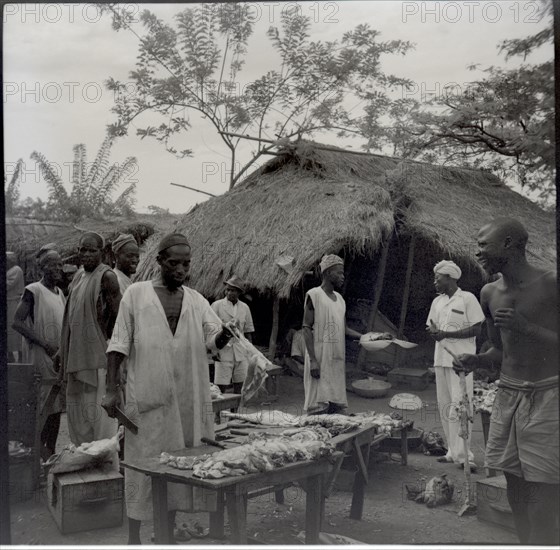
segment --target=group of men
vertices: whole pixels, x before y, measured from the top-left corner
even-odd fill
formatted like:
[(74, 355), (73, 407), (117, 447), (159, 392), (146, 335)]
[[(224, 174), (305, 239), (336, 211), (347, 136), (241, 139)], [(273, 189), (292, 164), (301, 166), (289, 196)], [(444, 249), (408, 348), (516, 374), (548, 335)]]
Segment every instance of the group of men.
[[(503, 471), (507, 482), (507, 494), (520, 542), (533, 545), (558, 543), (559, 495), (559, 432), (557, 302), (556, 272), (539, 270), (526, 260), (527, 231), (519, 221), (509, 218), (499, 218), (481, 228), (477, 237), (477, 259), (488, 275), (497, 279), (483, 286), (479, 303), (474, 295), (459, 288), (457, 282), (461, 277), (461, 269), (451, 260), (440, 261), (434, 268), (434, 285), (438, 296), (433, 300), (427, 320), (427, 330), (436, 342), (434, 360), (438, 406), (449, 451), (439, 461), (456, 463), (464, 467), (476, 467), (472, 450), (465, 454), (457, 406), (463, 397), (459, 375), (464, 372), (472, 416), (473, 372), (477, 368), (502, 371), (492, 414), (485, 460), (487, 468)], [(305, 410), (309, 413), (314, 406), (328, 404), (327, 412), (340, 412), (346, 406), (345, 377), (344, 334), (359, 337), (359, 333), (347, 328), (344, 319), (345, 305), (341, 295), (334, 289), (341, 289), (344, 279), (342, 258), (330, 255), (321, 261), (322, 285), (306, 293), (303, 327), (306, 349), (304, 376), (305, 390)], [(482, 323), (486, 323), (490, 348), (477, 354), (476, 337), (480, 335)]]
[[(116, 407), (126, 406), (127, 415), (139, 426), (138, 435), (125, 436), (125, 456), (146, 457), (198, 444), (202, 437), (213, 437), (213, 414), (206, 409), (211, 401), (207, 349), (218, 355), (214, 382), (223, 388), (232, 381), (239, 392), (248, 368), (242, 354), (230, 343), (232, 323), (249, 338), (254, 329), (250, 309), (238, 299), (245, 286), (236, 276), (226, 280), (226, 296), (211, 306), (203, 296), (184, 285), (191, 263), (191, 248), (185, 235), (173, 233), (162, 238), (157, 249), (158, 276), (149, 281), (130, 283), (138, 261), (138, 247), (132, 235), (121, 235), (111, 244), (117, 261), (114, 270), (102, 263), (104, 240), (96, 233), (85, 233), (80, 240), (81, 267), (72, 281), (67, 298), (57, 287), (63, 265), (59, 253), (47, 247), (37, 257), (43, 279), (26, 287), (15, 314), (14, 329), (24, 335), (33, 350), (33, 359), (47, 380), (57, 376), (66, 382), (66, 407), (71, 440), (75, 444), (116, 435)], [(505, 471), (507, 492), (521, 543), (541, 544), (554, 543), (558, 516), (558, 383), (556, 274), (535, 268), (526, 261), (527, 230), (517, 221), (504, 217), (484, 226), (478, 234), (478, 260), (489, 275), (502, 275), (482, 288), (480, 305), (474, 295), (457, 287), (462, 270), (452, 261), (441, 261), (434, 267), (436, 297), (427, 318), (427, 330), (436, 342), (434, 359), (438, 402), (449, 451), (441, 460), (469, 467), (475, 462), (472, 452), (464, 456), (457, 417), (449, 414), (450, 405), (461, 400), (458, 372), (465, 372), (472, 402), (472, 372), (476, 367), (501, 366), (500, 384), (493, 410), (485, 463), (490, 468)], [(303, 319), (305, 412), (343, 413), (347, 405), (345, 373), (345, 335), (360, 339), (361, 334), (345, 325), (345, 301), (340, 293), (344, 282), (344, 261), (331, 253), (320, 261), (322, 284), (306, 292)], [(126, 497), (130, 543), (140, 543), (140, 522), (151, 518), (151, 487), (147, 477), (126, 469), (125, 482), (135, 487), (133, 498)], [(170, 526), (174, 524), (175, 511), (205, 511), (208, 500), (200, 492), (171, 483), (169, 492)], [(53, 452), (63, 403), (56, 403), (41, 438), (48, 453)], [(476, 354), (476, 340), (485, 322), (491, 347), (485, 352)]]

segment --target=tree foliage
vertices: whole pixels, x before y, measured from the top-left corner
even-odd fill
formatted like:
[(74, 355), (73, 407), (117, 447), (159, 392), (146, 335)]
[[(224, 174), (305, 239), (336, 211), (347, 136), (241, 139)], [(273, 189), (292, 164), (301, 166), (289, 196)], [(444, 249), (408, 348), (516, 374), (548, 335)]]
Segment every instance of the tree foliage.
[[(76, 221), (86, 217), (103, 218), (107, 216), (128, 216), (133, 214), (134, 198), (136, 183), (131, 183), (115, 198), (112, 198), (124, 179), (136, 170), (137, 162), (134, 157), (129, 157), (121, 164), (109, 162), (113, 138), (107, 137), (102, 144), (93, 162), (88, 166), (85, 144), (79, 144), (73, 147), (74, 156), (69, 185), (65, 185), (62, 175), (63, 170), (49, 162), (45, 156), (35, 150), (31, 155), (31, 159), (35, 161), (48, 187), (49, 197), (46, 204), (41, 201), (39, 205), (34, 202), (20, 205), (20, 209), (35, 210), (43, 206), (50, 219), (65, 219)], [(67, 191), (68, 186), (72, 191)]]
[(5, 209), (6, 215), (10, 216), (16, 213), (17, 206), (20, 200), (20, 185), (23, 162), (23, 159), (19, 158), (17, 162), (13, 173), (7, 186), (6, 185), (6, 173), (4, 176), (5, 198)]
[[(380, 67), (385, 55), (405, 54), (412, 46), (408, 41), (381, 41), (378, 32), (365, 23), (346, 33), (337, 41), (312, 41), (310, 18), (303, 16), (296, 7), (282, 10), (280, 27), (271, 26), (267, 33), (279, 66), (272, 65), (266, 73), (251, 81), (242, 81), (242, 71), (247, 60), (248, 42), (255, 28), (249, 4), (232, 3), (202, 4), (187, 8), (176, 16), (174, 26), (169, 25), (147, 10), (142, 11), (141, 19), (144, 35), (140, 36), (124, 6), (117, 4), (99, 4), (100, 9), (111, 14), (114, 30), (127, 29), (138, 37), (139, 49), (136, 67), (130, 73), (130, 82), (123, 82), (110, 78), (106, 84), (116, 97), (114, 108), (118, 120), (108, 128), (112, 136), (127, 135), (133, 123), (140, 124), (139, 116), (147, 112), (158, 113), (162, 124), (137, 128), (137, 134), (143, 139), (149, 137), (160, 141), (170, 153), (182, 158), (194, 154), (191, 149), (176, 150), (172, 138), (191, 129), (191, 113), (198, 113), (216, 130), (230, 153), (231, 165), (230, 188), (234, 186), (261, 155), (271, 152), (288, 140), (311, 136), (320, 131), (336, 131), (340, 136), (355, 135), (363, 137), (364, 129), (369, 129), (369, 148), (378, 148), (382, 145), (373, 138), (372, 128), (382, 128), (381, 120), (390, 101), (386, 92), (391, 88), (411, 84), (408, 80), (385, 74)], [(239, 135), (257, 137), (252, 159), (237, 169), (236, 152), (240, 140)]]
[[(431, 162), (449, 162), (489, 169), (508, 179), (514, 177), (528, 192), (536, 192), (541, 204), (550, 204), (554, 196), (555, 138), (554, 113), (554, 72), (552, 60), (541, 63), (525, 63), (527, 56), (542, 46), (549, 46), (553, 41), (552, 3), (543, 2), (546, 16), (551, 21), (547, 28), (524, 39), (505, 40), (497, 47), (506, 59), (523, 55), (523, 63), (512, 69), (491, 66), (483, 70), (484, 76), (461, 89), (449, 88), (423, 105), (413, 99), (399, 106), (405, 124), (394, 138), (394, 146), (402, 156), (415, 156)], [(479, 67), (471, 66), (470, 70), (477, 71)]]

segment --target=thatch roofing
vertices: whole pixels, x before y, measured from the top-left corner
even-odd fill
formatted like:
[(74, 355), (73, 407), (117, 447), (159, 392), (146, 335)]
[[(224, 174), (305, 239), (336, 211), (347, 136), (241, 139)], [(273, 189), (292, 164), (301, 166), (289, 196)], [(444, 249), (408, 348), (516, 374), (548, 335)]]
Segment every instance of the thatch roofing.
[[(230, 192), (196, 206), (177, 223), (177, 229), (187, 235), (192, 244), (191, 286), (207, 296), (216, 296), (222, 287), (224, 278), (234, 273), (244, 279), (250, 288), (287, 297), (308, 270), (315, 267), (323, 255), (345, 249), (352, 254), (360, 253), (373, 254), (378, 250), (382, 239), (394, 231), (396, 220), (400, 231), (411, 231), (433, 242), (450, 256), (475, 265), (475, 235), (479, 228), (494, 217), (508, 215), (520, 219), (527, 227), (530, 235), (529, 254), (534, 263), (550, 268), (556, 267), (555, 217), (502, 184), (498, 178), (484, 171), (443, 167), (377, 155), (359, 154), (301, 141), (298, 146), (284, 151), (252, 174)], [(156, 234), (148, 242), (136, 278), (147, 279), (156, 272), (155, 247), (160, 235)], [(276, 259), (285, 253), (296, 260), (290, 275), (276, 265)]]

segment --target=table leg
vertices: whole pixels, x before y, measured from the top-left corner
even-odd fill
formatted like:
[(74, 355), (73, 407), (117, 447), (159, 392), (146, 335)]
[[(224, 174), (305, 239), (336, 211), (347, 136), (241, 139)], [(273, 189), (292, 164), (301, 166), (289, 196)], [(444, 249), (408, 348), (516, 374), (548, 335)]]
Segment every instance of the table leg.
[(314, 475), (306, 479), (307, 490), (306, 499), (305, 544), (319, 544), (319, 535), (321, 527), (321, 515), (322, 495), (323, 475)]
[[(351, 519), (362, 520), (364, 498), (365, 494), (365, 487), (368, 483), (367, 470), (364, 471), (363, 467), (359, 467), (355, 475), (350, 515)], [(361, 447), (356, 446), (355, 454), (357, 455), (359, 451), (361, 454), (362, 460), (356, 461), (361, 464), (365, 464), (367, 469), (367, 464), (369, 463), (370, 444), (367, 444)]]
[(173, 544), (173, 533), (170, 531), (167, 495), (167, 482), (164, 478), (158, 477), (152, 477), (152, 491), (153, 507), (154, 529), (154, 540), (155, 544), (159, 544), (166, 545)]
[(223, 490), (217, 490), (217, 508), (215, 512), (210, 512), (209, 517), (209, 534), (211, 538), (216, 539), (222, 539), (225, 537), (224, 530), (224, 509), (225, 507)]
[(247, 509), (247, 494), (239, 494), (229, 491), (226, 494), (226, 502), (230, 527), (231, 533), (231, 544), (247, 544), (247, 525), (246, 521)]
[(406, 466), (408, 462), (408, 450), (407, 431), (405, 428), (401, 428), (401, 465)]

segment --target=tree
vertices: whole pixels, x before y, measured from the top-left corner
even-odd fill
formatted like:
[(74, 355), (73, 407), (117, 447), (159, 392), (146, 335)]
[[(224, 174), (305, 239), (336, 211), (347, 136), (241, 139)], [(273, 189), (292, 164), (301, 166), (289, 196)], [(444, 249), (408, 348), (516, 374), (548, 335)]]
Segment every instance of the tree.
[[(162, 124), (140, 128), (136, 132), (142, 138), (150, 137), (162, 142), (169, 152), (181, 158), (193, 155), (190, 149), (179, 151), (170, 143), (173, 137), (191, 129), (190, 113), (197, 113), (216, 130), (230, 153), (231, 168), (230, 189), (237, 183), (260, 156), (273, 152), (291, 140), (311, 136), (320, 131), (335, 131), (341, 136), (363, 136), (364, 124), (369, 128), (379, 127), (389, 99), (385, 90), (411, 84), (408, 80), (385, 74), (379, 65), (385, 54), (405, 54), (412, 46), (408, 41), (380, 41), (378, 32), (363, 24), (344, 34), (339, 41), (325, 42), (310, 40), (310, 19), (299, 12), (297, 7), (283, 10), (280, 28), (270, 27), (267, 34), (273, 49), (280, 59), (280, 66), (269, 70), (259, 78), (243, 84), (241, 72), (246, 61), (248, 41), (254, 30), (249, 5), (236, 3), (199, 4), (185, 9), (176, 16), (176, 28), (165, 23), (148, 10), (142, 12), (141, 21), (146, 32), (145, 36), (138, 35), (124, 6), (117, 4), (99, 4), (100, 10), (111, 14), (114, 30), (127, 29), (139, 38), (139, 54), (135, 69), (129, 73), (134, 89), (130, 94), (128, 84), (111, 78), (105, 84), (116, 96), (114, 108), (118, 120), (108, 128), (111, 136), (127, 135), (133, 121), (146, 112), (159, 113)], [(236, 153), (241, 137), (247, 135), (255, 137), (253, 157), (237, 170)], [(354, 113), (355, 104), (362, 104), (362, 108)], [(378, 148), (373, 139), (368, 146)]]
[[(450, 88), (439, 97), (432, 98), (424, 107), (417, 102), (411, 101), (405, 132), (408, 136), (403, 151), (406, 156), (415, 156), (429, 161), (454, 162), (495, 171), (504, 177), (515, 176), (525, 190), (538, 192), (538, 197), (543, 204), (549, 204), (554, 197), (555, 135), (554, 118), (554, 73), (552, 60), (535, 64), (524, 63), (513, 69), (504, 69), (493, 66), (484, 69), (484, 78), (474, 81), (465, 89)], [(542, 2), (546, 17), (550, 19), (550, 25), (543, 30), (524, 39), (507, 40), (498, 45), (506, 59), (522, 55), (525, 62), (528, 55), (542, 46), (551, 44), (553, 40), (552, 2)], [(470, 66), (470, 70), (478, 70), (477, 66)]]
[(7, 187), (6, 186), (6, 175), (4, 175), (5, 195), (5, 207), (6, 215), (10, 216), (16, 213), (17, 206), (20, 200), (20, 190), (19, 188), (23, 163), (23, 159), (19, 158), (17, 162), (14, 172)]
[(87, 162), (85, 145), (81, 144), (74, 146), (74, 159), (72, 163), (72, 174), (70, 180), (71, 193), (67, 192), (66, 187), (59, 172), (42, 154), (35, 151), (31, 154), (31, 158), (36, 162), (48, 186), (49, 196), (47, 207), (53, 219), (68, 219), (75, 221), (85, 217), (95, 217), (102, 218), (109, 215), (119, 215), (128, 216), (133, 213), (134, 195), (136, 188), (136, 183), (130, 184), (114, 201), (112, 195), (121, 183), (123, 179), (136, 169), (137, 163), (136, 158), (130, 157), (126, 158), (123, 164), (109, 164), (110, 151), (113, 143), (112, 137), (107, 137), (101, 146), (93, 163), (89, 167)]

